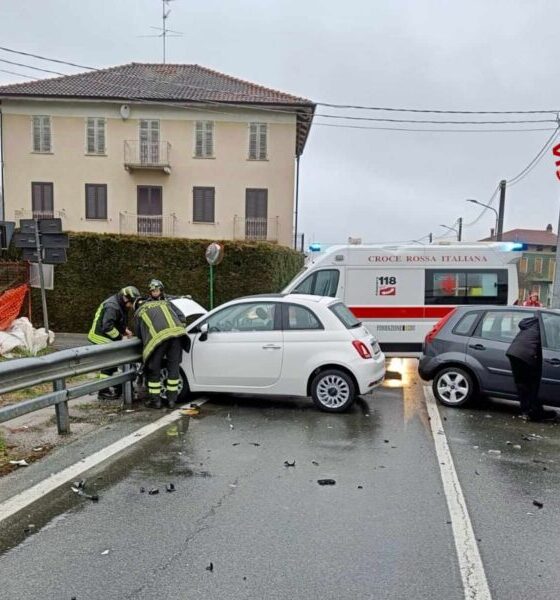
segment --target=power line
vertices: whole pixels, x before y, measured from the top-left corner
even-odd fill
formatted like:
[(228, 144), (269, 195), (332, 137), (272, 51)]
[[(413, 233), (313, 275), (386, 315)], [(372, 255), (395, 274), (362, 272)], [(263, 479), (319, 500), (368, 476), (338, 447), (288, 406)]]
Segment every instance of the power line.
[(544, 156), (552, 145), (557, 137), (560, 131), (560, 125), (558, 125), (556, 129), (548, 139), (544, 145), (539, 151), (536, 156), (532, 159), (526, 167), (519, 172), (519, 173), (509, 180), (507, 180), (507, 184), (510, 186), (514, 185), (518, 183), (523, 179), (531, 172)]
[(454, 124), (491, 125), (534, 123), (557, 123), (557, 119), (514, 120), (486, 121), (460, 121), (456, 120), (452, 121), (432, 120), (399, 119), (395, 118), (362, 117), (339, 115), (333, 115), (318, 113), (314, 116), (325, 118), (349, 120), (356, 121), (379, 122), (404, 123), (439, 124)]
[(0, 72), (18, 76), (21, 77), (27, 78), (33, 80), (37, 80), (37, 78), (24, 74), (13, 71), (2, 69), (0, 69)]
[(312, 125), (326, 127), (337, 128), (365, 130), (396, 131), (411, 132), (424, 132), (447, 133), (474, 133), (525, 132), (552, 131), (553, 129), (549, 127), (535, 128), (520, 128), (498, 129), (451, 129), (429, 128), (413, 128), (395, 127), (373, 126), (348, 125), (342, 124), (325, 123), (318, 121), (314, 121)]
[(78, 64), (63, 60), (49, 58), (36, 54), (21, 51), (17, 51), (9, 48), (0, 46), (0, 50), (7, 52), (30, 57), (45, 61), (72, 66), (79, 68), (96, 71), (98, 68), (91, 67)]
[(423, 109), (411, 108), (405, 108), (385, 107), (329, 103), (321, 102), (317, 102), (317, 106), (322, 106), (330, 108), (349, 109), (377, 111), (384, 112), (404, 112), (417, 113), (440, 114), (463, 114), (468, 115), (473, 114), (478, 114), (482, 115), (489, 114), (502, 114), (506, 115), (511, 114), (542, 114), (551, 113), (556, 114), (560, 111), (556, 109), (530, 110), (514, 110), (508, 111), (486, 110), (482, 111), (464, 110)]
[(468, 223), (463, 223), (463, 228), (468, 228), (473, 226), (477, 224), (488, 210), (491, 208), (497, 196), (499, 190), (499, 186), (496, 186), (495, 190), (489, 200), (486, 204), (488, 206), (485, 206), (474, 220)]
[(0, 62), (21, 67), (27, 68), (43, 72), (51, 74), (62, 75), (67, 75), (67, 74), (42, 68), (29, 65), (22, 63), (11, 61), (4, 59), (0, 58)]

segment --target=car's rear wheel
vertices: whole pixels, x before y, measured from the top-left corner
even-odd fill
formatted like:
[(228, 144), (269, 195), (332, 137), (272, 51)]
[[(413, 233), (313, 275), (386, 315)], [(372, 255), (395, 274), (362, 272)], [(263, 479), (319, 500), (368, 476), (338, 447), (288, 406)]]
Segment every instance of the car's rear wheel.
[[(190, 391), (187, 378), (183, 370), (184, 369), (180, 369), (180, 374), (179, 381), (177, 402), (181, 403), (188, 402), (190, 395)], [(160, 372), (160, 380), (162, 388), (162, 397), (166, 398), (166, 393), (165, 388), (168, 372), (167, 367), (163, 367)]]
[(330, 369), (318, 373), (313, 380), (311, 386), (311, 393), (313, 401), (321, 410), (329, 412), (342, 412), (348, 409), (354, 403), (356, 392), (355, 385), (351, 377), (343, 371), (336, 369)]
[(438, 372), (433, 381), (433, 391), (436, 398), (442, 405), (453, 407), (461, 407), (466, 406), (472, 403), (476, 393), (475, 384), (472, 375), (465, 370), (459, 367), (448, 367)]

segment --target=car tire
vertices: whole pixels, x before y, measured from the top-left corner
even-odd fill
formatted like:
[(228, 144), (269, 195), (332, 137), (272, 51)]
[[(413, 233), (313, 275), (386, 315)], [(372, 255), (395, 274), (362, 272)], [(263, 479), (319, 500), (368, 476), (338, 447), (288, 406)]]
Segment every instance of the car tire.
[(328, 412), (344, 412), (352, 405), (355, 399), (356, 389), (354, 382), (350, 376), (342, 370), (334, 369), (329, 369), (319, 372), (314, 378), (311, 385), (311, 395), (314, 402), (321, 410)]
[[(177, 403), (183, 403), (187, 402), (190, 398), (191, 394), (187, 378), (182, 368), (180, 368), (180, 380), (177, 399)], [(167, 377), (167, 366), (162, 366), (160, 373), (160, 381), (162, 386), (162, 390), (166, 390), (165, 389), (165, 384)], [(166, 397), (165, 391), (163, 391), (162, 397)]]
[(476, 396), (476, 385), (472, 375), (467, 371), (459, 367), (447, 367), (438, 372), (433, 379), (432, 387), (434, 395), (439, 402), (444, 405), (450, 407), (464, 407), (473, 403)]

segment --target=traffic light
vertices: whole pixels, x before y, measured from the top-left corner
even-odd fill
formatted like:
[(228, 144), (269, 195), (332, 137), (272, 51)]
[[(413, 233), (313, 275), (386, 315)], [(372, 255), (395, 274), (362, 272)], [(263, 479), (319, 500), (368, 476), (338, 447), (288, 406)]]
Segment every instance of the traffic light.
[(4, 221), (0, 221), (0, 250), (6, 250), (9, 248), (12, 237), (14, 232), (15, 226), (15, 222)]

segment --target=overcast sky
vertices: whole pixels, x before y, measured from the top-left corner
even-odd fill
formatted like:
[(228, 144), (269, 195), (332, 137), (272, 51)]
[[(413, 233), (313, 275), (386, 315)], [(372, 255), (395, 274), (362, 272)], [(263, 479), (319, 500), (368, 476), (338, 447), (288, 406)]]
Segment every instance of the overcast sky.
[[(168, 27), (184, 32), (184, 37), (169, 39), (168, 62), (196, 63), (320, 102), (395, 107), (464, 110), (560, 109), (559, 44), (560, 2), (554, 0), (204, 0), (174, 0)], [(354, 235), (371, 242), (406, 240), (444, 232), (440, 224), (452, 224), (460, 215), (468, 222), (474, 220), (480, 209), (464, 200), (470, 197), (487, 203), (500, 179), (510, 179), (523, 169), (542, 147), (552, 131), (489, 133), (410, 132), (326, 127), (319, 122), (344, 123), (317, 117), (301, 161), (301, 228), (309, 239), (333, 244)], [(142, 37), (161, 22), (161, 0), (0, 0), (0, 45), (99, 67), (136, 61), (157, 62), (161, 60), (160, 40)], [(520, 227), (544, 229), (549, 222), (557, 229), (560, 189), (550, 151), (530, 174), (507, 192), (505, 229)], [(318, 113), (421, 119), (433, 119), (434, 115), (345, 111), (318, 107)], [(465, 238), (473, 240), (488, 234), (496, 217), (489, 211), (476, 226), (465, 229)], [(0, 52), (0, 58), (31, 64), (31, 60)], [(39, 75), (24, 68), (0, 63), (0, 68)], [(26, 80), (0, 72), (0, 83)], [(350, 121), (346, 124), (380, 127), (379, 123)], [(545, 115), (515, 116), (511, 118), (550, 119)], [(538, 123), (524, 127), (554, 128), (554, 124)], [(46, 63), (32, 62), (38, 66), (59, 69)], [(486, 120), (506, 118), (486, 115)], [(468, 118), (451, 114), (450, 119)]]

